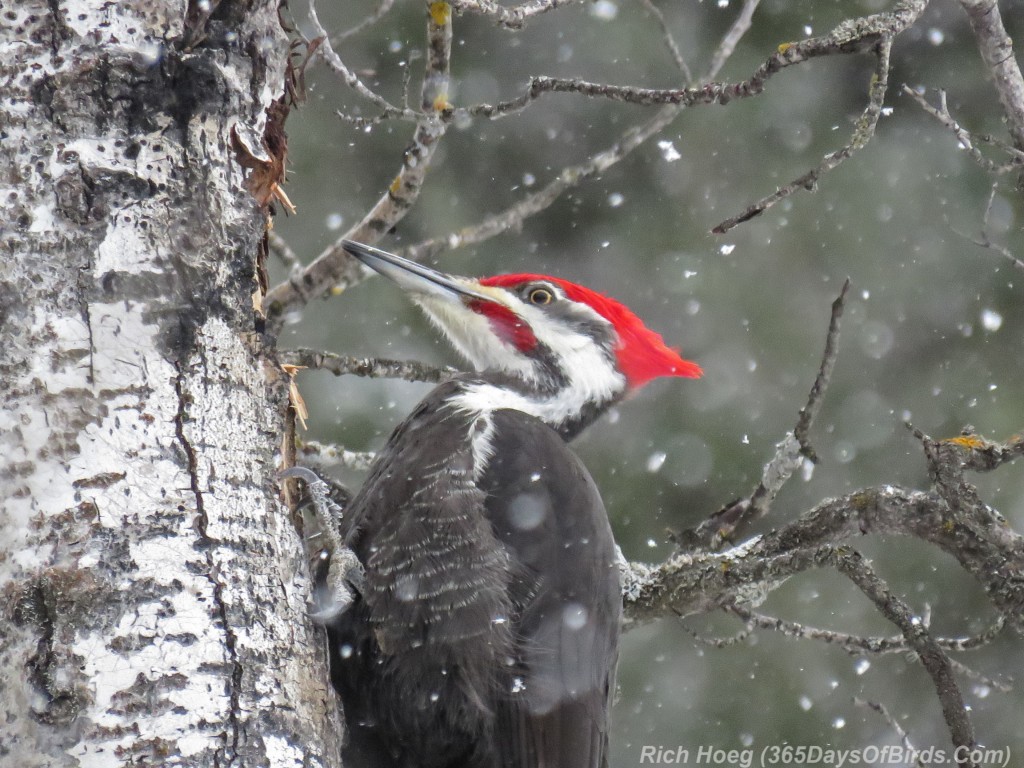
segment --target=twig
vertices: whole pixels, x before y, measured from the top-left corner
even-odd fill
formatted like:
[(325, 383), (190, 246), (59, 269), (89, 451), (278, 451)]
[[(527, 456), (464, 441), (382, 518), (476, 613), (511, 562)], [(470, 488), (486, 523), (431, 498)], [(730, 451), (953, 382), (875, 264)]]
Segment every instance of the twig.
[[(959, 143), (978, 164), (989, 173), (1000, 175), (1019, 169), (1024, 165), (1024, 152), (1009, 146), (987, 135), (974, 135), (962, 127), (948, 111), (946, 91), (938, 89), (939, 101), (939, 108), (933, 107), (925, 98), (923, 94), (903, 83), (902, 92), (912, 98), (926, 112), (937, 120), (954, 134)], [(985, 143), (997, 146), (1011, 156), (1010, 162), (1001, 164), (996, 163), (984, 156), (977, 147), (976, 143)]]
[(535, 16), (546, 13), (559, 7), (582, 3), (586, 0), (532, 0), (513, 7), (502, 6), (492, 0), (451, 0), (451, 5), (457, 13), (475, 13), (489, 17), (498, 24), (510, 29), (519, 29), (523, 27), (526, 21)]
[(993, 688), (1003, 693), (1011, 692), (1013, 689), (1012, 685), (1006, 684), (989, 677), (954, 659), (950, 659), (954, 669), (962, 675), (990, 688)]
[(430, 4), (427, 15), (428, 52), (421, 94), (422, 112), (418, 115), (411, 145), (405, 150), (401, 169), (385, 193), (364, 217), (323, 252), (297, 277), (278, 285), (267, 294), (264, 303), (272, 330), (278, 329), (288, 311), (332, 290), (339, 290), (360, 280), (365, 270), (356, 260), (347, 256), (341, 246), (342, 240), (349, 239), (372, 244), (402, 219), (418, 197), (432, 157), (437, 145), (445, 133), (451, 111), (448, 99), (452, 31), (451, 26), (451, 7), (445, 2)]
[(683, 82), (688, 86), (692, 84), (693, 80), (692, 74), (676, 42), (661, 10), (654, 4), (653, 0), (641, 0), (642, 4), (657, 21), (661, 29), (664, 42), (670, 53), (676, 66), (679, 70), (683, 77)]
[(364, 29), (375, 24), (389, 12), (394, 4), (395, 0), (381, 0), (377, 9), (371, 14), (349, 29), (342, 32), (335, 36), (334, 41), (339, 42), (358, 33)]
[(975, 238), (954, 228), (953, 230), (956, 234), (978, 246), (995, 251), (1007, 259), (1015, 268), (1024, 270), (1024, 261), (1017, 257), (1005, 246), (992, 242), (988, 231), (991, 212), (997, 189), (997, 185), (993, 184), (989, 195), (984, 214), (982, 230), (979, 237)]
[(526, 196), (503, 211), (489, 215), (480, 223), (446, 235), (425, 240), (404, 250), (404, 255), (415, 260), (421, 260), (444, 249), (453, 249), (477, 244), (509, 230), (520, 226), (529, 217), (549, 207), (567, 190), (604, 171), (627, 156), (649, 138), (664, 129), (678, 114), (678, 107), (666, 107), (658, 112), (652, 119), (623, 133), (612, 146), (596, 154), (582, 164), (563, 168), (557, 177), (542, 188)]
[(866, 534), (910, 536), (932, 544), (951, 556), (981, 584), (1008, 627), (1021, 637), (1024, 632), (1024, 538), (1008, 526), (993, 524), (993, 511), (987, 508), (952, 508), (941, 495), (933, 491), (910, 490), (891, 485), (860, 489), (841, 497), (827, 499), (777, 530), (721, 552), (682, 552), (657, 565), (627, 563), (622, 566), (626, 615), (630, 622), (641, 623), (664, 616), (700, 614), (734, 602), (758, 603), (768, 591), (796, 573), (826, 565), (831, 549)]
[(722, 234), (762, 213), (801, 189), (814, 191), (819, 178), (837, 167), (867, 144), (872, 138), (881, 113), (888, 85), (889, 63), (893, 37), (887, 36), (880, 41), (875, 49), (876, 57), (876, 66), (871, 79), (868, 102), (848, 143), (839, 149), (828, 154), (819, 165), (758, 201), (747, 207), (743, 212), (720, 223), (710, 230), (715, 234)]
[(802, 464), (805, 458), (812, 461), (816, 460), (808, 435), (822, 404), (837, 359), (840, 322), (851, 281), (847, 278), (833, 303), (823, 356), (806, 404), (800, 411), (796, 427), (777, 444), (774, 456), (764, 467), (761, 479), (750, 496), (731, 503), (716, 512), (696, 527), (673, 535), (672, 539), (684, 552), (705, 549), (716, 550), (741, 527), (766, 515), (771, 503), (791, 476)]
[(922, 444), (935, 490), (954, 508), (966, 505), (974, 508), (997, 524), (1005, 525), (1005, 519), (978, 499), (976, 490), (964, 477), (965, 471), (985, 472), (995, 469), (1024, 455), (1024, 436), (1015, 436), (1005, 443), (990, 441), (976, 434), (973, 426), (965, 426), (957, 438), (933, 439), (906, 421), (906, 426)]
[(353, 71), (348, 68), (332, 47), (329, 36), (319, 20), (316, 9), (315, 0), (310, 0), (309, 7), (309, 18), (319, 38), (319, 44), (317, 51), (328, 67), (341, 76), (346, 85), (377, 106), (387, 115), (408, 117), (401, 108), (395, 106), (366, 86)]
[(301, 348), (280, 351), (279, 356), (282, 361), (292, 365), (331, 372), (337, 376), (350, 374), (365, 377), (403, 379), (408, 381), (436, 383), (446, 380), (459, 371), (452, 368), (438, 368), (415, 361), (401, 361), (378, 358), (361, 358), (340, 355), (324, 351)]
[[(612, 145), (581, 164), (563, 168), (558, 176), (541, 189), (526, 196), (503, 211), (489, 215), (480, 223), (446, 235), (425, 240), (404, 250), (404, 256), (421, 261), (445, 248), (452, 249), (477, 244), (506, 231), (520, 227), (527, 218), (548, 208), (566, 191), (577, 186), (587, 179), (604, 171), (627, 156), (649, 138), (667, 127), (678, 114), (682, 107), (671, 105), (661, 110), (648, 122), (627, 129)], [(748, 0), (739, 17), (727, 33), (718, 49), (727, 51), (726, 59), (740, 38), (749, 28), (749, 19), (744, 20), (749, 8), (751, 13), (759, 0)]]
[[(460, 110), (471, 116), (481, 116), (494, 119), (519, 112), (545, 93), (573, 93), (643, 106), (670, 104), (686, 107), (702, 104), (726, 104), (734, 100), (759, 95), (773, 76), (786, 68), (822, 56), (859, 53), (872, 49), (882, 61), (876, 69), (875, 79), (884, 62), (885, 68), (884, 82), (888, 74), (888, 55), (892, 40), (914, 21), (927, 4), (927, 0), (901, 0), (892, 11), (847, 21), (840, 25), (828, 35), (781, 45), (748, 79), (735, 83), (720, 83), (710, 82), (695, 88), (657, 89), (589, 82), (581, 79), (534, 76), (520, 96), (494, 105), (482, 104)], [(873, 78), (870, 109), (880, 112), (885, 93), (885, 87), (878, 88)], [(870, 134), (874, 126), (865, 124), (862, 118), (850, 144), (856, 144), (866, 131)], [(741, 16), (729, 34), (739, 36), (750, 23), (740, 24), (745, 18)], [(723, 50), (731, 50), (723, 43)]]
[(901, 743), (908, 753), (915, 755), (915, 764), (920, 768), (926, 768), (918, 752), (914, 747), (907, 733), (883, 705), (879, 703), (854, 697), (853, 701), (856, 706), (869, 708), (877, 712), (884, 718), (900, 739)]
[[(835, 567), (858, 587), (876, 606), (885, 617), (899, 628), (917, 654), (934, 683), (940, 704), (955, 747), (963, 747), (968, 752), (976, 746), (974, 729), (948, 657), (937, 644), (919, 618), (915, 617), (910, 609), (877, 575), (867, 562), (857, 552), (837, 550), (831, 560)], [(960, 764), (978, 768), (976, 761), (967, 758)]]
[(746, 0), (739, 14), (723, 37), (712, 56), (708, 71), (701, 82), (710, 82), (715, 79), (727, 61), (732, 55), (739, 42), (751, 26), (753, 15), (761, 0)]
[(284, 265), (292, 272), (302, 268), (301, 262), (298, 256), (285, 240), (272, 229), (267, 232), (268, 238), (268, 243), (271, 253), (277, 256)]
[(940, 639), (940, 642), (951, 651), (968, 651), (977, 649), (989, 644), (1002, 632), (1005, 626), (1005, 616), (999, 615), (989, 628), (978, 634), (973, 636), (960, 638), (948, 638)]
[(322, 467), (333, 466), (342, 466), (352, 470), (363, 471), (368, 470), (372, 465), (376, 457), (374, 452), (358, 452), (350, 451), (335, 445), (321, 443), (317, 441), (304, 441), (298, 447), (299, 454), (305, 459), (305, 463), (314, 463)]
[(833, 302), (828, 330), (826, 336), (825, 348), (818, 374), (811, 388), (806, 405), (801, 409), (794, 434), (801, 448), (801, 452), (808, 458), (816, 462), (817, 458), (810, 444), (808, 434), (821, 408), (826, 390), (831, 379), (838, 353), (838, 341), (841, 319), (845, 304), (845, 300), (851, 284), (850, 278), (846, 277), (839, 295)]
[(731, 636), (721, 637), (710, 637), (702, 635), (684, 624), (682, 626), (684, 631), (688, 634), (697, 642), (703, 645), (719, 649), (730, 647), (745, 641), (751, 636), (751, 630), (742, 630)]
[[(750, 626), (778, 632), (790, 637), (820, 641), (841, 647), (851, 654), (868, 653), (878, 655), (902, 653), (912, 649), (904, 636), (880, 637), (861, 636), (805, 625), (797, 622), (759, 613), (744, 606), (732, 604), (725, 607), (726, 611), (734, 614)], [(934, 641), (946, 651), (965, 651), (979, 648), (992, 642), (1005, 627), (1005, 620), (1000, 616), (993, 625), (976, 636), (951, 638), (939, 637)]]

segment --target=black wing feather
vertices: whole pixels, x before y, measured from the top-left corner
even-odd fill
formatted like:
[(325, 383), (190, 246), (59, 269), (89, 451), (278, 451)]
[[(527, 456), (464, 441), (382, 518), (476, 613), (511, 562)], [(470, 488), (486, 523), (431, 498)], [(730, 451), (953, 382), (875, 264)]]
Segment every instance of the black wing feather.
[(508, 624), (510, 560), (483, 513), (485, 495), (475, 483), (472, 448), (466, 440), (473, 418), (443, 405), (454, 389), (449, 383), (438, 388), (398, 427), (348, 512), (346, 539), (366, 568), (365, 590), (358, 604), (331, 627), (333, 679), (343, 698), (354, 742), (382, 740), (391, 765), (445, 766), (477, 753), (486, 742), (498, 673), (511, 652), (512, 640)]
[(511, 768), (598, 768), (606, 764), (610, 695), (614, 681), (621, 613), (621, 592), (614, 543), (602, 501), (587, 470), (559, 436), (540, 421), (514, 410), (494, 413), (495, 431), (503, 440), (480, 482), (487, 495), (486, 510), (499, 539), (506, 545), (514, 562), (511, 596), (515, 605), (516, 664), (508, 691), (500, 699), (495, 735), (495, 765)]

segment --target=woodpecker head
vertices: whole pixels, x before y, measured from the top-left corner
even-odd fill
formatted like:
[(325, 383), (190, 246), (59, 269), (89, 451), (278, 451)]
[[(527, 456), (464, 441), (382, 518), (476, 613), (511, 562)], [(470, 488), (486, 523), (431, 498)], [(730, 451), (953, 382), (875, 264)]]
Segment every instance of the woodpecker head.
[(588, 421), (629, 392), (660, 376), (700, 377), (701, 368), (666, 345), (660, 335), (647, 328), (633, 312), (617, 301), (582, 286), (557, 278), (531, 274), (512, 274), (476, 279), (444, 274), (398, 256), (352, 241), (343, 241), (344, 249), (369, 267), (386, 276), (402, 287), (478, 371), (498, 370), (520, 383), (534, 405), (511, 402), (506, 406), (530, 412), (556, 427), (579, 419), (585, 412)]

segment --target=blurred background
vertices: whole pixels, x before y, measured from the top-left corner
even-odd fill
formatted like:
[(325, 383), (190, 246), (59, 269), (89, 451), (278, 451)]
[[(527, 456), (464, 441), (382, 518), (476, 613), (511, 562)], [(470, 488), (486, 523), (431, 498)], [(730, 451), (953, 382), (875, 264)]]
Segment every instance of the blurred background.
[[(578, 281), (620, 299), (706, 371), (704, 379), (657, 381), (589, 429), (574, 444), (602, 490), (618, 539), (628, 558), (656, 562), (672, 553), (665, 531), (693, 526), (724, 503), (751, 491), (776, 443), (793, 427), (819, 365), (831, 304), (847, 275), (853, 280), (833, 381), (812, 438), (821, 460), (811, 475), (792, 479), (761, 528), (778, 527), (826, 497), (885, 483), (924, 489), (928, 481), (919, 446), (902, 424), (906, 419), (933, 436), (954, 436), (966, 423), (997, 440), (1024, 429), (1024, 275), (998, 253), (975, 246), (994, 179), (977, 166), (944, 128), (898, 91), (901, 83), (947, 90), (950, 110), (969, 131), (1005, 137), (997, 99), (960, 6), (937, 0), (895, 46), (888, 104), (872, 144), (821, 181), (815, 193), (802, 192), (721, 237), (711, 227), (806, 171), (847, 141), (866, 100), (872, 57), (829, 57), (789, 68), (772, 79), (760, 97), (684, 110), (668, 129), (601, 176), (573, 190), (521, 228), (475, 247), (441, 254), (434, 265), (457, 274), (540, 271)], [(716, 615), (658, 622), (624, 637), (614, 724), (612, 766), (639, 765), (642, 746), (756, 748), (781, 743), (858, 748), (900, 743), (897, 733), (877, 712), (853, 705), (854, 696), (884, 704), (919, 748), (951, 746), (930, 679), (919, 664), (904, 655), (864, 658), (821, 644), (762, 631), (724, 649), (707, 647), (692, 636), (729, 637), (744, 628), (736, 618)], [(653, 110), (561, 93), (544, 96), (522, 113), (498, 121), (476, 120), (448, 129), (416, 207), (379, 246), (396, 249), (473, 224), (605, 148)], [(651, 87), (683, 85), (655, 18), (639, 0), (599, 0), (545, 14), (514, 33), (473, 15), (454, 18), (451, 102), (463, 106), (515, 97), (533, 74)], [(316, 61), (307, 72), (309, 100), (289, 118), (289, 193), (300, 213), (276, 219), (276, 230), (307, 263), (363, 216), (396, 175), (413, 126), (398, 121), (357, 129), (335, 113), (372, 116), (375, 110)], [(282, 333), (282, 347), (310, 346), (344, 354), (461, 364), (393, 285), (372, 279), (325, 302), (315, 302)], [(995, 616), (982, 591), (948, 556), (916, 540), (870, 536), (854, 543), (916, 611), (930, 611), (937, 635), (970, 635), (988, 628)], [(375, 451), (430, 385), (303, 372), (298, 381), (312, 415), (305, 437)], [(411, 67), (411, 104), (416, 105), (425, 44), (423, 3), (398, 3), (377, 25), (335, 42), (339, 55), (372, 89), (401, 104), (404, 73)], [(887, 9), (888, 2), (767, 0), (718, 80), (743, 80), (781, 43), (827, 32), (845, 18)], [(769, 596), (761, 611), (821, 627), (871, 636), (897, 633), (842, 576), (820, 570), (800, 575)], [(655, 0), (691, 69), (700, 77), (741, 3)], [(960, 675), (982, 744), (1013, 749), (1014, 762), (1024, 761), (1024, 693)], [(1023, 203), (1013, 175), (1000, 178), (991, 210), (988, 235), (1024, 258)], [(1024, 468), (1019, 463), (975, 479), (984, 498), (1024, 531)], [(1006, 633), (990, 646), (955, 658), (1003, 684), (1020, 674), (1024, 645)], [(376, 10), (375, 2), (320, 3), (320, 19), (334, 38)], [(1024, 40), (1024, 0), (1000, 3), (1010, 36)], [(303, 0), (290, 6), (299, 29), (313, 37)], [(358, 487), (358, 473), (339, 474)], [(275, 262), (274, 283), (287, 273)]]

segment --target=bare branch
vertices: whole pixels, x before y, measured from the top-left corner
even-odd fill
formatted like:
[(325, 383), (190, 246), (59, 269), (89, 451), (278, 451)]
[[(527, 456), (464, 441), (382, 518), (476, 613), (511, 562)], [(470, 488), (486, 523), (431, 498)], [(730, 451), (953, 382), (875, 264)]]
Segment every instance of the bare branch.
[[(877, 575), (867, 562), (857, 552), (838, 550), (833, 557), (834, 566), (855, 584), (876, 606), (882, 614), (899, 628), (917, 654), (926, 670), (932, 678), (954, 746), (972, 749), (976, 744), (975, 733), (949, 659), (931, 636), (924, 624), (910, 609)], [(969, 759), (961, 764), (976, 767), (976, 763)]]
[(278, 327), (288, 311), (332, 290), (339, 290), (361, 280), (365, 268), (344, 253), (341, 243), (345, 238), (372, 244), (402, 219), (418, 197), (435, 149), (445, 133), (450, 117), (451, 109), (448, 99), (452, 31), (450, 6), (446, 3), (429, 4), (427, 16), (428, 50), (425, 75), (421, 91), (421, 106), (411, 144), (404, 152), (402, 167), (386, 192), (363, 218), (323, 252), (298, 276), (273, 288), (266, 296), (264, 304), (270, 321)]
[(977, 472), (991, 471), (1024, 455), (1024, 437), (1016, 436), (1004, 443), (991, 441), (975, 433), (972, 428), (966, 428), (960, 436), (938, 441), (939, 446), (949, 446), (958, 454), (957, 458), (962, 469)]
[[(882, 715), (895, 732), (900, 739), (902, 744), (906, 750), (912, 754), (918, 754), (909, 738), (908, 734), (900, 725), (897, 721), (882, 704), (854, 697), (853, 701), (855, 705), (872, 709)], [(920, 756), (915, 758), (915, 763), (918, 768), (926, 768)]]
[(992, 242), (988, 231), (992, 207), (997, 189), (997, 185), (993, 183), (988, 199), (983, 219), (983, 224), (980, 236), (977, 239), (955, 229), (955, 233), (978, 246), (995, 251), (1008, 260), (1015, 268), (1024, 270), (1024, 261), (1017, 257), (1005, 246)]
[(818, 374), (812, 386), (806, 405), (801, 409), (794, 433), (804, 455), (816, 462), (817, 458), (810, 444), (808, 434), (821, 408), (825, 392), (830, 382), (838, 354), (838, 339), (841, 319), (845, 304), (845, 299), (851, 284), (850, 278), (846, 278), (841, 289), (839, 296), (833, 301), (823, 356)]
[(335, 41), (339, 42), (350, 37), (375, 24), (389, 12), (394, 5), (395, 0), (381, 0), (380, 4), (374, 12), (352, 27), (335, 36)]
[(1024, 636), (1024, 538), (1004, 524), (994, 524), (993, 510), (986, 506), (959, 505), (953, 509), (938, 491), (913, 491), (890, 485), (859, 490), (842, 497), (827, 499), (780, 529), (719, 553), (698, 552), (677, 554), (657, 566), (631, 564), (623, 568), (626, 615), (631, 621), (643, 622), (663, 616), (702, 613), (727, 604), (748, 602), (754, 605), (772, 589), (796, 573), (828, 564), (831, 549), (867, 533), (907, 535), (929, 542), (951, 555), (981, 584), (1009, 627)]
[(767, 513), (772, 502), (784, 485), (805, 459), (817, 461), (809, 441), (808, 434), (819, 411), (833, 371), (838, 352), (839, 321), (842, 315), (850, 283), (848, 277), (832, 305), (830, 321), (826, 337), (825, 347), (818, 374), (811, 388), (807, 402), (800, 411), (797, 424), (793, 432), (787, 434), (777, 446), (775, 455), (764, 467), (760, 482), (749, 497), (732, 502), (716, 512), (695, 528), (672, 535), (672, 540), (685, 551), (705, 549), (716, 550), (742, 526), (762, 517)]
[(675, 107), (666, 107), (658, 112), (650, 121), (626, 130), (612, 146), (600, 152), (581, 164), (564, 168), (557, 177), (542, 188), (526, 196), (505, 210), (488, 216), (480, 223), (446, 235), (422, 241), (404, 250), (404, 256), (420, 261), (444, 249), (453, 249), (477, 244), (504, 232), (519, 227), (529, 217), (544, 210), (554, 203), (565, 191), (602, 172), (627, 156), (649, 138), (664, 129), (678, 114), (679, 110)]
[[(480, 223), (446, 235), (423, 241), (406, 249), (403, 255), (420, 261), (446, 248), (452, 249), (477, 244), (506, 231), (520, 227), (526, 219), (548, 208), (566, 191), (577, 186), (587, 179), (602, 172), (623, 159), (648, 139), (667, 127), (678, 114), (682, 106), (668, 106), (658, 112), (653, 118), (642, 124), (628, 129), (612, 145), (581, 164), (564, 168), (557, 177), (540, 190), (530, 194), (503, 211), (490, 215)], [(748, 0), (736, 21), (727, 33), (719, 49), (722, 53), (722, 63), (731, 55), (733, 48), (749, 27), (749, 16), (760, 0)]]
[(708, 637), (701, 634), (684, 624), (681, 627), (689, 634), (700, 644), (720, 649), (738, 644), (747, 640), (752, 633), (751, 627), (746, 628), (731, 636), (721, 637)]
[[(725, 610), (736, 615), (750, 626), (779, 632), (790, 637), (815, 640), (839, 646), (851, 654), (867, 653), (877, 655), (902, 653), (912, 649), (904, 636), (881, 637), (859, 636), (832, 630), (813, 627), (796, 622), (756, 612), (744, 606), (732, 604), (727, 606)], [(936, 643), (942, 648), (949, 651), (965, 651), (980, 648), (992, 642), (1001, 632), (1005, 626), (1005, 619), (1000, 615), (992, 626), (976, 636), (947, 638), (935, 638)]]
[(446, 380), (459, 371), (452, 368), (438, 368), (414, 361), (401, 361), (378, 358), (361, 358), (340, 355), (324, 351), (300, 348), (279, 351), (279, 359), (289, 364), (310, 369), (329, 371), (337, 376), (352, 375), (374, 378), (391, 378), (417, 382), (438, 383)]
[(982, 57), (989, 69), (1007, 120), (1009, 132), (1017, 149), (1024, 150), (1024, 78), (1015, 57), (1011, 40), (1005, 29), (996, 0), (959, 0), (967, 14)]
[(862, 114), (848, 143), (839, 149), (828, 154), (819, 165), (774, 192), (751, 205), (741, 213), (718, 224), (710, 230), (716, 234), (722, 234), (760, 214), (801, 189), (814, 191), (818, 180), (821, 176), (837, 167), (867, 144), (872, 138), (883, 107), (888, 85), (889, 61), (893, 37), (887, 35), (878, 44), (875, 50), (877, 58), (869, 89), (869, 100)]
[(369, 470), (377, 456), (374, 452), (359, 452), (349, 451), (339, 446), (313, 441), (304, 441), (298, 447), (298, 453), (303, 457), (306, 464), (312, 463), (322, 467), (340, 466), (359, 471)]
[[(946, 93), (942, 88), (938, 90), (940, 104), (938, 108), (934, 107), (925, 99), (923, 94), (904, 84), (901, 91), (915, 100), (921, 108), (949, 129), (955, 136), (960, 144), (976, 162), (989, 173), (1000, 175), (1019, 169), (1024, 165), (1024, 152), (1004, 144), (988, 135), (974, 135), (962, 127), (948, 111)], [(984, 156), (977, 147), (978, 142), (996, 146), (1012, 156), (1009, 162), (1001, 164), (996, 163)]]
[(346, 84), (364, 98), (370, 101), (388, 115), (395, 116), (405, 116), (402, 109), (391, 104), (381, 96), (370, 89), (360, 80), (356, 74), (347, 67), (332, 47), (329, 36), (319, 20), (316, 9), (315, 0), (310, 0), (309, 7), (309, 18), (318, 36), (318, 44), (317, 51), (329, 68), (340, 76)]
[(532, 0), (513, 7), (502, 6), (492, 0), (451, 0), (451, 5), (457, 13), (475, 13), (489, 17), (498, 24), (510, 29), (519, 29), (523, 27), (526, 21), (535, 16), (546, 13), (559, 7), (582, 3), (586, 0)]
[(679, 70), (683, 77), (683, 82), (687, 85), (691, 85), (693, 81), (692, 74), (674, 38), (663, 14), (659, 8), (654, 4), (653, 0), (641, 0), (642, 4), (655, 18), (661, 28), (663, 39), (676, 66)]
[(277, 256), (284, 265), (291, 271), (301, 270), (302, 265), (298, 256), (284, 239), (273, 230), (269, 230), (267, 233), (270, 252)]
[(841, 544), (848, 539), (870, 532), (913, 536), (933, 544), (952, 556), (981, 584), (1010, 627), (1024, 636), (1024, 550), (1024, 538), (1004, 524), (995, 524), (993, 510), (986, 506), (952, 508), (938, 491), (911, 491), (887, 484), (881, 487), (863, 489), (839, 498), (825, 500), (794, 522), (767, 536), (763, 546), (767, 551), (786, 551), (794, 547), (812, 547)]
[[(882, 60), (876, 70), (885, 65), (884, 79), (887, 83), (889, 50), (893, 39), (913, 23), (927, 4), (927, 0), (901, 0), (892, 11), (847, 21), (840, 25), (828, 35), (781, 45), (748, 79), (737, 83), (707, 83), (696, 88), (656, 89), (591, 82), (580, 79), (534, 76), (520, 97), (493, 105), (482, 104), (464, 109), (467, 115), (497, 118), (516, 113), (545, 93), (573, 93), (643, 106), (671, 104), (683, 107), (705, 104), (726, 104), (734, 100), (759, 95), (773, 76), (788, 67), (822, 56), (858, 53), (871, 50)], [(731, 53), (728, 43), (742, 34), (750, 24), (742, 12), (720, 49)], [(884, 84), (879, 91), (873, 80), (870, 94), (878, 112), (885, 94)], [(868, 140), (874, 124), (862, 126), (863, 117), (850, 144), (856, 143), (866, 131)]]
[(732, 55), (739, 42), (751, 27), (753, 15), (761, 0), (746, 0), (739, 14), (722, 39), (713, 54), (707, 73), (701, 82), (710, 82), (715, 79), (727, 61)]
[(1013, 690), (1012, 685), (1006, 684), (989, 677), (954, 659), (951, 659), (951, 664), (956, 671), (966, 677), (975, 681), (984, 686), (1006, 693)]

